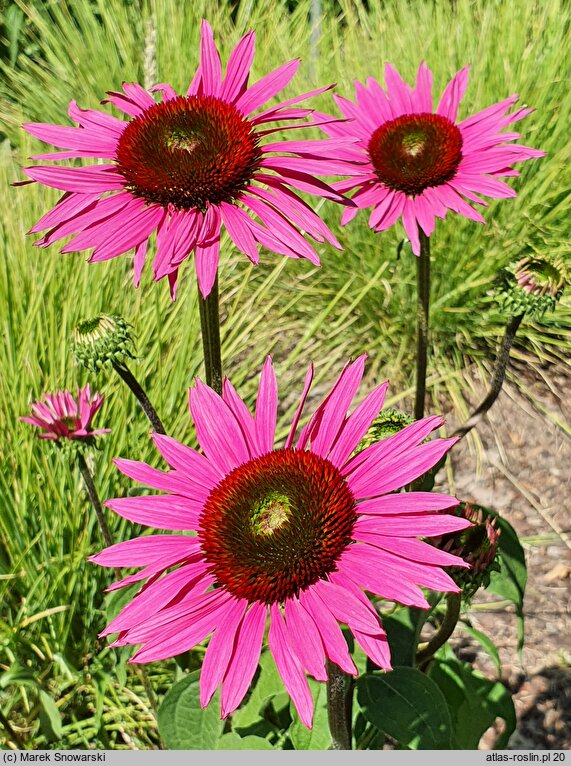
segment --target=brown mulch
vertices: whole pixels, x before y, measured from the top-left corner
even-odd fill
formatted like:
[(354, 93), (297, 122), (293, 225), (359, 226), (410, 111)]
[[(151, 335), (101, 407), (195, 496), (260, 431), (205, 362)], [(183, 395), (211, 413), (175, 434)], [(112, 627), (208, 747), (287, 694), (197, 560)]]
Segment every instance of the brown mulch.
[[(570, 528), (571, 486), (571, 439), (511, 385), (507, 383), (498, 400), (477, 428), (482, 449), (470, 438), (466, 438), (451, 451), (455, 495), (462, 499), (493, 508), (508, 520), (518, 533), (526, 554), (528, 581), (524, 602), (525, 642), (520, 658), (517, 648), (517, 622), (514, 608), (492, 608), (499, 598), (481, 590), (474, 599), (469, 615), (472, 625), (491, 636), (498, 647), (502, 664), (501, 679), (513, 695), (518, 724), (509, 744), (509, 749), (569, 749), (571, 745), (571, 532)], [(527, 386), (546, 409), (562, 422), (571, 423), (571, 372), (563, 368), (549, 371), (547, 379), (525, 373)], [(491, 678), (496, 677), (493, 663), (479, 645), (457, 629), (452, 642), (458, 654)], [(480, 743), (481, 749), (493, 748), (496, 733), (489, 729)], [(450, 415), (450, 431), (457, 424)]]

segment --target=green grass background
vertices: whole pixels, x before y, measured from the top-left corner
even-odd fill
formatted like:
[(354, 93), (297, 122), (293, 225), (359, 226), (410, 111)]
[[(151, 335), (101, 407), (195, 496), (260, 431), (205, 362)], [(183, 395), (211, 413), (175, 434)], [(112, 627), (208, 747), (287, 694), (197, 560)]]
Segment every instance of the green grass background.
[[(523, 143), (546, 150), (547, 158), (520, 165), (521, 177), (510, 181), (519, 194), (515, 200), (490, 201), (484, 227), (450, 213), (433, 234), (432, 339), (429, 378), (433, 412), (452, 407), (458, 420), (467, 415), (474, 369), (486, 379), (504, 321), (488, 291), (498, 268), (525, 251), (569, 255), (569, 4), (555, 0), (443, 0), (362, 2), (323, 0), (323, 17), (310, 22), (310, 0), (289, 3), (243, 0), (237, 5), (208, 2), (101, 0), (30, 2), (3, 0), (0, 97), (0, 322), (3, 340), (0, 346), (0, 689), (1, 710), (29, 747), (149, 747), (157, 743), (148, 702), (140, 679), (95, 637), (106, 621), (102, 592), (109, 575), (85, 561), (101, 544), (78, 473), (18, 420), (42, 391), (89, 382), (108, 397), (96, 423), (114, 428), (92, 460), (97, 486), (103, 498), (125, 493), (129, 487), (109, 462), (114, 455), (159, 463), (150, 445), (147, 422), (113, 375), (89, 376), (74, 365), (70, 351), (70, 333), (78, 321), (101, 312), (121, 314), (136, 327), (138, 358), (132, 369), (147, 388), (171, 435), (193, 444), (194, 437), (186, 405), (187, 390), (196, 374), (202, 374), (196, 288), (192, 261), (182, 267), (177, 302), (171, 303), (166, 283), (153, 284), (147, 272), (138, 291), (132, 287), (130, 256), (87, 266), (84, 254), (59, 255), (58, 248), (36, 249), (26, 231), (58, 198), (57, 192), (35, 185), (12, 188), (29, 156), (40, 151), (40, 143), (20, 130), (21, 122), (42, 121), (66, 124), (69, 99), (91, 108), (123, 81), (167, 81), (184, 93), (198, 62), (199, 21), (206, 16), (213, 26), (223, 61), (248, 28), (257, 30), (257, 48), (252, 81), (297, 55), (303, 63), (285, 98), (334, 81), (338, 93), (353, 98), (353, 80), (374, 76), (382, 82), (383, 63), (390, 60), (410, 82), (423, 58), (433, 70), (435, 100), (458, 68), (471, 63), (470, 85), (460, 109), (461, 118), (515, 92), (536, 112), (519, 124)], [(318, 391), (324, 389), (348, 357), (368, 352), (367, 384), (389, 378), (392, 403), (409, 403), (413, 380), (415, 261), (407, 244), (396, 258), (403, 232), (400, 224), (380, 236), (369, 231), (365, 212), (344, 230), (339, 227), (340, 208), (321, 201), (315, 205), (343, 243), (344, 253), (321, 246), (322, 269), (265, 252), (255, 269), (223, 239), (221, 274), (224, 367), (239, 391), (251, 401), (264, 356), (271, 352), (276, 362), (285, 422), (294, 407), (309, 360), (316, 361)], [(523, 323), (514, 357), (546, 374), (552, 362), (570, 364), (571, 303), (568, 297), (541, 324)], [(178, 665), (174, 662), (153, 665), (149, 670), (159, 690), (169, 685)], [(139, 529), (116, 518), (109, 518), (116, 539), (134, 536)], [(334, 111), (329, 94), (313, 100), (316, 109)], [(528, 394), (525, 377), (516, 375), (514, 381)], [(557, 422), (569, 434), (569, 423)]]

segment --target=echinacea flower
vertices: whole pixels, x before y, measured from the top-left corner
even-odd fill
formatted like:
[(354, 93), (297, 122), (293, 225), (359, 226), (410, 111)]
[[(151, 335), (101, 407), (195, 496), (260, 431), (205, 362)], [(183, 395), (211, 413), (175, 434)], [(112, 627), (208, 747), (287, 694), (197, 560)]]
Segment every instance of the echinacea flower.
[(119, 364), (126, 358), (134, 358), (134, 346), (131, 326), (122, 316), (100, 314), (93, 318), (81, 321), (74, 329), (72, 339), (73, 355), (78, 363), (93, 372), (97, 372), (105, 366), (113, 366)]
[(516, 132), (501, 132), (505, 128), (527, 116), (533, 109), (524, 108), (508, 113), (519, 97), (513, 95), (459, 122), (457, 118), (459, 106), (468, 84), (468, 66), (459, 71), (448, 84), (435, 111), (432, 94), (432, 72), (423, 61), (418, 70), (415, 87), (409, 87), (390, 63), (385, 66), (386, 93), (374, 78), (368, 77), (366, 85), (356, 82), (356, 103), (338, 95), (334, 98), (347, 121), (321, 126), (324, 132), (334, 138), (353, 138), (359, 141), (349, 150), (355, 163), (360, 163), (361, 172), (334, 186), (342, 192), (356, 191), (352, 198), (357, 207), (344, 209), (342, 223), (348, 223), (360, 208), (372, 208), (368, 225), (377, 232), (387, 230), (400, 218), (416, 256), (420, 253), (419, 226), (427, 237), (433, 233), (436, 217), (444, 219), (449, 209), (482, 224), (485, 218), (466, 201), (487, 205), (480, 194), (495, 198), (514, 197), (517, 193), (499, 177), (520, 175), (512, 166), (515, 162), (545, 156), (543, 151), (512, 143), (521, 136)]
[(68, 390), (58, 390), (54, 393), (44, 393), (41, 399), (32, 403), (31, 407), (33, 414), (29, 416), (21, 417), (22, 421), (37, 427), (42, 430), (37, 435), (41, 438), (57, 441), (62, 440), (89, 440), (95, 436), (110, 432), (110, 429), (91, 429), (91, 423), (93, 418), (102, 405), (105, 397), (96, 392), (91, 398), (90, 386), (86, 385), (83, 389), (78, 388), (77, 399)]
[(190, 408), (202, 454), (166, 436), (152, 435), (156, 447), (173, 470), (164, 473), (136, 460), (115, 460), (123, 474), (168, 494), (109, 499), (108, 506), (128, 520), (160, 529), (193, 530), (197, 536), (152, 534), (117, 544), (90, 558), (101, 566), (144, 567), (110, 587), (117, 588), (139, 581), (146, 581), (139, 593), (105, 629), (102, 635), (119, 634), (113, 645), (141, 644), (131, 662), (142, 663), (170, 658), (193, 647), (212, 634), (201, 671), (201, 705), (206, 706), (221, 683), (221, 713), (224, 718), (239, 706), (255, 673), (269, 616), (268, 644), (279, 672), (305, 726), (312, 725), (313, 703), (305, 673), (326, 682), (326, 658), (350, 674), (358, 673), (338, 623), (346, 623), (363, 650), (381, 668), (390, 669), (390, 652), (380, 618), (364, 591), (420, 609), (429, 607), (421, 588), (458, 592), (457, 586), (441, 566), (468, 566), (459, 558), (417, 539), (467, 528), (469, 521), (439, 512), (457, 505), (455, 497), (422, 492), (395, 492), (436, 463), (456, 440), (444, 438), (421, 444), (443, 421), (438, 417), (425, 418), (352, 457), (357, 446), (382, 406), (387, 384), (380, 385), (346, 416), (364, 373), (364, 355), (347, 367), (296, 439), (297, 428), (313, 377), (313, 367), (308, 370), (301, 399), (283, 447), (274, 447), (278, 405), (276, 377), (269, 357), (262, 371), (254, 416), (226, 379), (221, 397), (199, 380), (190, 392)]
[(157, 84), (149, 90), (162, 94), (158, 104), (150, 93), (137, 83), (124, 83), (122, 92), (111, 92), (106, 100), (128, 116), (127, 121), (100, 111), (79, 109), (75, 101), (70, 102), (69, 115), (79, 128), (32, 122), (23, 126), (32, 135), (66, 151), (39, 155), (33, 159), (99, 158), (107, 163), (81, 167), (60, 166), (33, 166), (23, 169), (30, 179), (66, 192), (56, 206), (31, 228), (32, 233), (49, 229), (36, 244), (45, 247), (64, 237), (75, 235), (62, 249), (64, 253), (94, 248), (89, 262), (108, 260), (135, 248), (134, 279), (138, 286), (150, 237), (156, 232), (156, 253), (153, 264), (155, 281), (168, 276), (173, 299), (179, 266), (193, 251), (201, 295), (208, 296), (216, 277), (222, 224), (237, 248), (256, 264), (259, 259), (259, 245), (292, 258), (305, 258), (319, 266), (318, 254), (300, 232), (300, 228), (315, 240), (342, 248), (317, 214), (291, 188), (347, 204), (345, 198), (314, 175), (336, 175), (348, 172), (342, 157), (347, 140), (266, 141), (274, 133), (299, 127), (312, 110), (293, 105), (328, 88), (321, 88), (255, 112), (291, 82), (300, 60), (290, 61), (248, 87), (248, 80), (254, 55), (255, 33), (246, 34), (231, 53), (224, 77), (210, 24), (201, 23), (200, 65), (185, 95), (178, 95), (169, 84)]

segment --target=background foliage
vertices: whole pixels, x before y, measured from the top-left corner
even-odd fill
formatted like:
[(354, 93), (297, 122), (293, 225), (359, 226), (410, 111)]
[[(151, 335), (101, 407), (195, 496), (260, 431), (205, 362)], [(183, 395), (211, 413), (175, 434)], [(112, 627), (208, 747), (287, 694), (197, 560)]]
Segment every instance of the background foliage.
[[(433, 236), (432, 349), (429, 380), (434, 412), (451, 406), (460, 420), (467, 414), (474, 368), (486, 377), (504, 322), (488, 292), (498, 268), (527, 249), (565, 253), (569, 213), (570, 88), (562, 76), (568, 59), (569, 5), (561, 1), (479, 0), (368, 3), (345, 0), (323, 2), (323, 17), (310, 18), (310, 0), (292, 3), (243, 0), (237, 4), (167, 0), (59, 0), (41, 1), (2, 0), (0, 52), (0, 185), (3, 190), (0, 212), (0, 446), (0, 700), (3, 712), (32, 747), (151, 747), (158, 741), (142, 680), (125, 664), (126, 654), (109, 649), (96, 636), (118, 604), (102, 597), (108, 574), (85, 561), (101, 545), (78, 474), (70, 472), (63, 457), (46, 447), (18, 419), (42, 390), (85, 383), (85, 374), (74, 366), (69, 348), (72, 329), (79, 320), (101, 312), (121, 314), (137, 328), (137, 375), (145, 384), (170, 433), (193, 443), (185, 395), (201, 364), (196, 288), (191, 262), (182, 269), (177, 303), (172, 304), (165, 284), (153, 285), (147, 273), (139, 290), (132, 289), (130, 257), (87, 267), (84, 256), (34, 248), (25, 231), (57, 200), (57, 192), (34, 185), (13, 189), (8, 184), (22, 178), (19, 168), (40, 146), (18, 127), (28, 121), (65, 122), (69, 99), (91, 108), (124, 80), (168, 82), (185, 90), (198, 61), (199, 23), (206, 16), (213, 26), (223, 59), (248, 28), (257, 30), (255, 79), (297, 54), (303, 63), (286, 97), (334, 81), (340, 94), (353, 97), (353, 80), (372, 75), (382, 80), (383, 62), (390, 61), (411, 81), (421, 58), (434, 70), (436, 98), (455, 71), (470, 62), (472, 79), (461, 107), (461, 117), (516, 92), (537, 111), (520, 124), (524, 143), (546, 150), (546, 159), (524, 164), (521, 178), (512, 180), (518, 199), (489, 203), (485, 228), (452, 214)], [(379, 237), (368, 229), (364, 212), (349, 229), (339, 230), (339, 210), (325, 201), (319, 210), (342, 241), (344, 253), (321, 247), (322, 269), (267, 253), (254, 269), (223, 240), (222, 270), (223, 354), (227, 373), (241, 392), (251, 397), (265, 354), (273, 353), (286, 414), (294, 407), (307, 364), (315, 359), (319, 383), (330, 379), (347, 357), (368, 351), (368, 383), (389, 377), (391, 402), (405, 404), (412, 391), (415, 277), (414, 258), (399, 226)], [(102, 375), (89, 381), (108, 396), (97, 423), (114, 427), (93, 460), (97, 484), (103, 498), (127, 493), (130, 484), (111, 467), (111, 456), (127, 456), (159, 465), (148, 438), (148, 426), (135, 404), (124, 396), (119, 380)], [(515, 356), (548, 375), (550, 362), (570, 363), (571, 303), (568, 298), (541, 324), (523, 323)], [(182, 670), (199, 666), (196, 655), (150, 667), (153, 684), (163, 694)], [(443, 658), (441, 670), (426, 682), (453, 684), (453, 660)], [(137, 527), (110, 517), (116, 539), (135, 536)], [(277, 722), (288, 717), (287, 700), (278, 696), (271, 712)], [(239, 732), (266, 741), (267, 732), (250, 722)], [(333, 111), (329, 94), (314, 100), (317, 109)], [(527, 393), (525, 376), (517, 376), (517, 384)]]

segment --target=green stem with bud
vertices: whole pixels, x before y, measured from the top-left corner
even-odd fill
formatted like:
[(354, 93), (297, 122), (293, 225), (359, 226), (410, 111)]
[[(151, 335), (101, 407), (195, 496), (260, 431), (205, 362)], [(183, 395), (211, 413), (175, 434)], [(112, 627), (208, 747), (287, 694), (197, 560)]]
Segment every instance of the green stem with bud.
[(332, 741), (331, 750), (352, 750), (352, 709), (353, 679), (344, 672), (333, 662), (327, 659), (327, 672), (328, 676), (327, 687), (328, 720)]
[(417, 342), (416, 365), (416, 386), (414, 416), (416, 420), (424, 417), (426, 387), (429, 319), (430, 281), (430, 241), (419, 226), (420, 254), (416, 259), (417, 269)]
[(420, 646), (416, 656), (416, 660), (420, 669), (423, 670), (441, 646), (443, 646), (453, 633), (460, 616), (462, 593), (448, 593), (446, 597), (446, 612), (443, 620), (435, 635), (426, 643)]
[(510, 351), (518, 329), (523, 319), (524, 313), (509, 318), (500, 347), (498, 351), (491, 380), (489, 392), (481, 403), (465, 422), (455, 431), (453, 435), (463, 437), (476, 426), (492, 406), (500, 394), (505, 378), (509, 359)]
[(114, 362), (113, 367), (118, 374), (131, 390), (137, 399), (152, 426), (153, 430), (157, 433), (165, 435), (166, 431), (157, 413), (143, 389), (127, 366), (124, 362)]
[(198, 296), (205, 369), (206, 384), (220, 395), (222, 394), (222, 373), (219, 306), (218, 277), (216, 277), (211, 291), (207, 297), (203, 298), (199, 289)]

